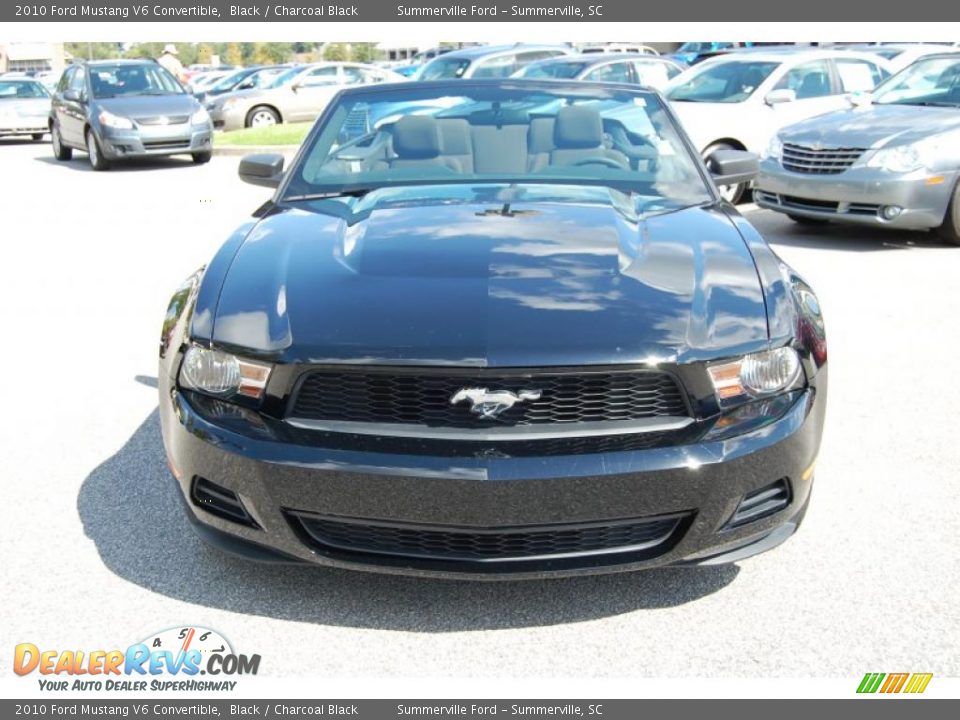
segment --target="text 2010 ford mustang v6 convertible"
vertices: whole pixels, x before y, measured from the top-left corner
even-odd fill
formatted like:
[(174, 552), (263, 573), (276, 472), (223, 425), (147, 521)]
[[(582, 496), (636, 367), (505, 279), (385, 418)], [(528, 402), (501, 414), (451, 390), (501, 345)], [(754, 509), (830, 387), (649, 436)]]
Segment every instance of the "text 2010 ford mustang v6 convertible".
[[(471, 80), (346, 89), (329, 105), (288, 170), (279, 156), (253, 156), (240, 163), (244, 180), (277, 188), (274, 196), (173, 297), (164, 323), (160, 356), (160, 409), (166, 453), (191, 517), (206, 539), (253, 558), (311, 562), (350, 568), (467, 577), (522, 577), (735, 561), (781, 543), (797, 529), (807, 507), (825, 408), (826, 346), (820, 307), (811, 289), (718, 194), (712, 179), (659, 95), (625, 86), (559, 82)], [(710, 158), (717, 183), (748, 181), (758, 166), (754, 155), (728, 150)]]

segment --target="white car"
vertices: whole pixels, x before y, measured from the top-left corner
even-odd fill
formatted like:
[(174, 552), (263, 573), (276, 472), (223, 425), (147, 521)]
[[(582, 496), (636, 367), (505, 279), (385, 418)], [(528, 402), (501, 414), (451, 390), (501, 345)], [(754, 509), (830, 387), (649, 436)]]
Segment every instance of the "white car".
[(888, 61), (892, 71), (896, 73), (920, 59), (931, 55), (955, 52), (960, 52), (960, 47), (947, 44), (921, 43), (885, 43), (873, 45), (857, 45), (847, 46), (843, 49), (860, 51), (878, 56)]
[(477, 46), (465, 48), (440, 55), (421, 67), (414, 77), (418, 80), (444, 80), (478, 78), (507, 78), (534, 62), (561, 56), (567, 56), (576, 54), (572, 48), (564, 46), (525, 44), (494, 46)]
[[(892, 74), (888, 61), (875, 55), (840, 49), (830, 50), (785, 50), (745, 50), (707, 60), (680, 74), (668, 84), (665, 94), (694, 144), (707, 161), (717, 150), (738, 149), (761, 153), (779, 129), (805, 119), (849, 106), (852, 93), (869, 92), (881, 81)], [(736, 203), (750, 186), (744, 183), (721, 188), (725, 199)]]
[(601, 43), (593, 45), (586, 45), (579, 50), (583, 54), (631, 53), (657, 56), (661, 54), (654, 48), (647, 45), (636, 43), (612, 43)]

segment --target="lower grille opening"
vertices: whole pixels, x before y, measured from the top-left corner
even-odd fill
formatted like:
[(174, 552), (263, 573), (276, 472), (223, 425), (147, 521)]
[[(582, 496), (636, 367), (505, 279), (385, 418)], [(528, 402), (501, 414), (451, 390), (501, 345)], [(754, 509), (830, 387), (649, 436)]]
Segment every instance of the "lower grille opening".
[(489, 528), (451, 527), (311, 514), (288, 510), (287, 517), (304, 542), (323, 554), (359, 562), (412, 565), (450, 570), (477, 571), (531, 570), (536, 567), (593, 566), (628, 562), (656, 557), (674, 546), (688, 526), (693, 513), (681, 513), (658, 517), (553, 525), (511, 526)]
[(194, 504), (208, 512), (219, 517), (251, 527), (259, 528), (258, 524), (248, 512), (240, 498), (235, 492), (199, 476), (194, 476), (191, 491), (191, 498)]
[(789, 483), (787, 478), (782, 478), (777, 481), (745, 495), (725, 527), (729, 529), (737, 528), (769, 516), (781, 510), (789, 505), (791, 498)]

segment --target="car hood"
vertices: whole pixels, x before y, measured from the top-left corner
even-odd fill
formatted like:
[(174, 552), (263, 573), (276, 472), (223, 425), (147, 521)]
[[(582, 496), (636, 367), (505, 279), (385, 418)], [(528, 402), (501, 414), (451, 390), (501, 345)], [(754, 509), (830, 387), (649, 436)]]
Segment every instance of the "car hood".
[(51, 102), (49, 98), (14, 98), (10, 99), (0, 100), (0, 115), (12, 111), (24, 115), (45, 115), (50, 111)]
[(160, 115), (190, 115), (200, 107), (198, 102), (192, 95), (186, 94), (178, 95), (136, 96), (105, 98), (100, 98), (95, 101), (98, 106), (118, 116), (133, 118), (152, 117)]
[(692, 360), (747, 351), (765, 345), (768, 337), (764, 298), (752, 256), (730, 218), (714, 207), (693, 207), (640, 219), (624, 207), (628, 196), (599, 188), (578, 200), (550, 198), (501, 201), (505, 188), (470, 187), (460, 199), (410, 198), (410, 190), (377, 190), (360, 199), (318, 201), (282, 209), (260, 220), (244, 239), (223, 281), (213, 323), (213, 341), (270, 354), (285, 361), (459, 364), (520, 367)]
[(834, 112), (790, 126), (780, 132), (782, 141), (806, 145), (821, 144), (825, 146), (868, 148), (881, 146), (893, 143), (900, 144), (913, 142), (937, 133), (960, 128), (960, 111), (955, 108), (940, 108), (889, 104), (847, 109)]

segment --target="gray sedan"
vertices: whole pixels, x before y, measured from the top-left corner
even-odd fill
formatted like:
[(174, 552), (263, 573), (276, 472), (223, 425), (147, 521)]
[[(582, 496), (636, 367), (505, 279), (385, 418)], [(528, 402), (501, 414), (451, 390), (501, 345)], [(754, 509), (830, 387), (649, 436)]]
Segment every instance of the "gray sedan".
[(960, 55), (948, 54), (924, 58), (895, 75), (876, 89), (872, 98), (856, 103), (855, 107), (810, 119), (781, 130), (765, 151), (754, 197), (757, 205), (785, 213), (799, 223), (837, 221), (912, 229), (936, 229), (948, 243), (960, 243)]
[(0, 137), (24, 135), (29, 135), (36, 141), (41, 140), (46, 132), (50, 107), (50, 96), (42, 84), (32, 79), (10, 79), (2, 78), (0, 82)]

